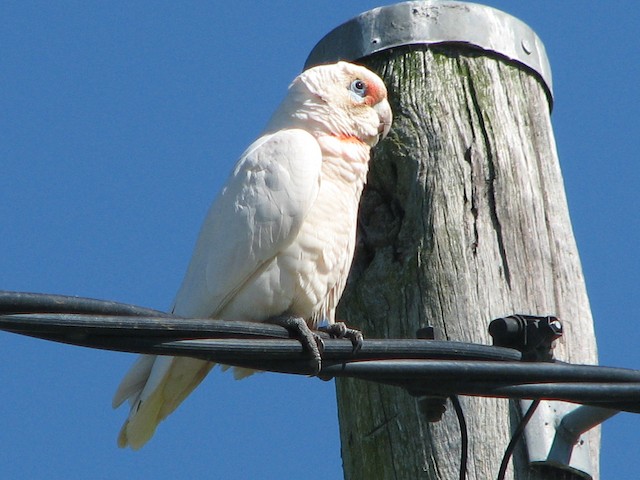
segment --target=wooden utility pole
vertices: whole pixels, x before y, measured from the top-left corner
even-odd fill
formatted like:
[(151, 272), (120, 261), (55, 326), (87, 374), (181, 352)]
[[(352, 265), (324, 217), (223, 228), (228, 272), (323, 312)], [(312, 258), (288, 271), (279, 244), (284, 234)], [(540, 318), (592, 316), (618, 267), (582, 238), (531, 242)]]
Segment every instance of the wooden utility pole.
[[(515, 313), (556, 315), (563, 321), (564, 334), (555, 351), (556, 358), (575, 363), (597, 363), (597, 356), (591, 315), (578, 254), (572, 231), (550, 119), (551, 79), (544, 48), (535, 34), (518, 20), (492, 8), (458, 2), (408, 2), (370, 11), (335, 29), (318, 44), (308, 59), (307, 66), (343, 59), (363, 64), (380, 74), (388, 87), (394, 120), (390, 136), (374, 151), (368, 183), (361, 203), (359, 243), (349, 282), (338, 311), (340, 319), (362, 330), (367, 338), (415, 338), (417, 328), (434, 325), (443, 339), (490, 344), (487, 327), (491, 319)], [(451, 406), (439, 423), (427, 423), (414, 398), (402, 389), (343, 378), (336, 381), (345, 479), (459, 479), (460, 431)], [(496, 477), (502, 456), (521, 414), (518, 400), (461, 398), (469, 431), (468, 479), (485, 480)], [(590, 478), (578, 472), (549, 466), (531, 467), (524, 442), (519, 443), (506, 478), (521, 479), (559, 479)], [(595, 429), (582, 437), (594, 480), (598, 478), (599, 430)]]

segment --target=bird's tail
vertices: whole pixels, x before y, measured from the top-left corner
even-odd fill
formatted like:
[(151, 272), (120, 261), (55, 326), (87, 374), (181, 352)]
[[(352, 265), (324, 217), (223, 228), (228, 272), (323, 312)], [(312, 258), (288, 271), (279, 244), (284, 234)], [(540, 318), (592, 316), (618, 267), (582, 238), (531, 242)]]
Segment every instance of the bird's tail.
[(203, 379), (215, 364), (210, 362), (182, 357), (142, 355), (132, 367), (123, 379), (114, 396), (112, 404), (115, 409), (128, 399), (131, 406), (129, 415), (122, 428), (118, 437), (118, 446), (122, 448), (129, 446), (135, 450), (141, 448), (153, 435), (158, 424), (178, 407), (178, 406)]

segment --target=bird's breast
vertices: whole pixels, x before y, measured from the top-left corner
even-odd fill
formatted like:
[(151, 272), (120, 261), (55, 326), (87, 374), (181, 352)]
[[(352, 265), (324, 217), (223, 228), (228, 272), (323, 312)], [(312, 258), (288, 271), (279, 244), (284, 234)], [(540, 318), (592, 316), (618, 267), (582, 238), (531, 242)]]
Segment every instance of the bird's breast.
[(349, 157), (337, 155), (335, 151), (325, 152), (322, 174), (318, 196), (306, 215), (298, 233), (292, 242), (270, 259), (257, 274), (252, 277), (220, 314), (221, 318), (257, 321), (285, 313), (305, 318), (312, 327), (325, 320), (333, 323), (335, 308), (344, 288), (354, 253), (358, 206), (366, 175), (366, 162), (361, 162), (361, 153), (353, 152), (357, 165), (350, 165)]

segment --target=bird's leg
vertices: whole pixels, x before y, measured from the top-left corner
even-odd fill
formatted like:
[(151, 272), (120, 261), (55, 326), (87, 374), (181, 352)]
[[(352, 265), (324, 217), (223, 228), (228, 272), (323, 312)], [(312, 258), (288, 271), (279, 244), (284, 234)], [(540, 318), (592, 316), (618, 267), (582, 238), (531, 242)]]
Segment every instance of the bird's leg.
[(345, 338), (350, 340), (353, 346), (353, 353), (357, 352), (361, 349), (364, 342), (362, 332), (355, 329), (348, 328), (344, 322), (338, 322), (325, 326), (319, 328), (319, 330), (329, 334), (333, 338)]
[(312, 375), (316, 375), (320, 370), (321, 366), (321, 354), (324, 349), (324, 343), (319, 335), (312, 332), (303, 318), (286, 315), (279, 315), (268, 319), (266, 323), (278, 325), (285, 328), (300, 341), (304, 349), (310, 352), (312, 356), (311, 364), (313, 371)]

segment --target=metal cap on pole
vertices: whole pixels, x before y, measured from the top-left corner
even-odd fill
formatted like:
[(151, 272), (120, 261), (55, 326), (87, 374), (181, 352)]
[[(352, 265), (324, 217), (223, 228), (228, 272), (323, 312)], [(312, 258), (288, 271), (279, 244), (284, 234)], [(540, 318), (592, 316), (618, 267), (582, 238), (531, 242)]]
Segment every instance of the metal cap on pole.
[(379, 7), (363, 13), (337, 27), (320, 40), (312, 50), (305, 63), (305, 69), (316, 65), (335, 62), (339, 60), (354, 61), (373, 54), (397, 47), (415, 44), (432, 45), (458, 43), (500, 56), (529, 68), (540, 80), (544, 86), (551, 106), (553, 99), (553, 90), (551, 70), (543, 43), (530, 27), (515, 17), (493, 8), (478, 4), (456, 1), (410, 1), (387, 6)]

